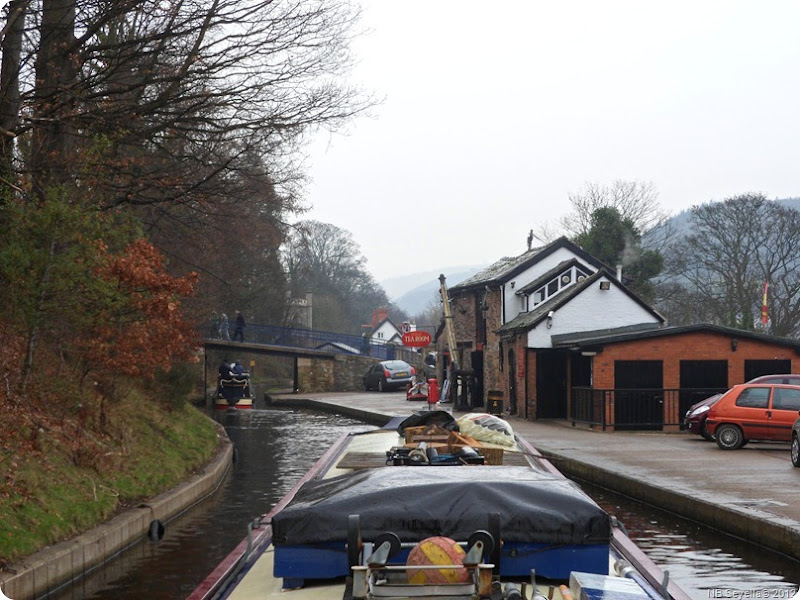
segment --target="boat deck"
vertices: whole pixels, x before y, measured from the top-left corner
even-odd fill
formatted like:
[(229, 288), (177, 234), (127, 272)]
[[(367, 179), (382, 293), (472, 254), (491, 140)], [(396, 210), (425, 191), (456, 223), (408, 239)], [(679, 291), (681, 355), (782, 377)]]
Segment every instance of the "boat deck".
[[(597, 484), (785, 554), (800, 560), (800, 505), (797, 501), (797, 484), (800, 480), (800, 469), (792, 467), (788, 443), (751, 443), (736, 451), (724, 451), (697, 435), (677, 432), (606, 432), (571, 426), (569, 422), (560, 420), (530, 421), (512, 417), (506, 417), (517, 435), (531, 443), (564, 474)], [(418, 404), (407, 402), (403, 394), (338, 393), (277, 396), (273, 399), (276, 405), (313, 408), (350, 416), (370, 422), (377, 422), (392, 415), (406, 415), (421, 409)], [(441, 405), (451, 411), (451, 405)]]
[[(344, 449), (321, 461), (329, 460), (331, 464), (318, 481), (330, 480), (332, 485), (342, 485), (335, 478), (364, 469), (396, 469), (396, 473), (425, 473), (432, 474), (431, 482), (451, 478), (454, 474), (459, 481), (464, 475), (470, 481), (481, 472), (479, 479), (494, 481), (510, 477), (517, 481), (517, 477), (524, 479), (531, 477), (541, 486), (557, 486), (568, 483), (530, 446), (505, 447), (498, 462), (481, 466), (387, 466), (387, 451), (410, 445), (405, 439), (392, 430), (376, 430), (362, 435), (350, 436)], [(274, 576), (277, 562), (287, 559), (277, 559), (275, 548), (270, 544), (261, 547), (258, 557), (245, 572), (240, 575), (240, 580), (228, 596), (231, 600), (276, 599), (299, 600), (349, 598), (343, 578), (325, 580), (306, 579), (301, 586), (284, 590), (288, 580)], [(537, 576), (535, 590), (530, 580), (520, 573), (513, 577), (504, 578), (505, 583), (515, 583), (518, 587), (519, 599), (533, 599), (536, 595), (554, 600), (573, 600), (565, 586), (566, 580), (551, 580)], [(610, 555), (607, 550), (599, 556), (601, 565), (594, 561), (594, 567), (603, 570), (602, 563), (608, 559), (607, 570), (608, 575), (616, 575), (615, 568), (619, 568), (621, 556), (613, 547)], [(641, 592), (641, 596), (631, 595), (631, 600), (648, 597), (637, 584), (627, 578), (613, 577), (613, 585), (629, 585), (632, 592)], [(466, 587), (473, 584), (454, 584), (448, 598), (471, 598), (471, 594), (457, 593), (456, 586)], [(397, 599), (421, 597), (418, 592), (405, 596), (402, 583), (398, 589), (399, 593), (390, 597)], [(374, 551), (377, 546), (365, 540), (365, 556)], [(304, 522), (311, 518), (307, 512), (311, 507), (303, 508), (301, 503), (300, 513)], [(389, 593), (393, 586), (385, 583), (374, 590)], [(403, 579), (408, 568), (403, 560), (397, 567), (403, 574)], [(269, 534), (279, 535), (272, 528), (268, 527)], [(569, 552), (584, 552), (571, 546)], [(504, 475), (491, 476), (495, 469)], [(383, 577), (392, 575), (390, 566)], [(533, 501), (531, 496), (526, 496), (525, 503)], [(389, 489), (398, 490), (395, 482)], [(481, 580), (479, 567), (476, 581)], [(530, 576), (529, 567), (523, 573)], [(599, 577), (584, 572), (584, 576)], [(536, 551), (547, 550), (545, 545)], [(449, 586), (431, 586), (444, 589)], [(459, 502), (466, 502), (459, 495)], [(278, 527), (274, 521), (271, 527)], [(425, 491), (432, 488), (425, 486)]]

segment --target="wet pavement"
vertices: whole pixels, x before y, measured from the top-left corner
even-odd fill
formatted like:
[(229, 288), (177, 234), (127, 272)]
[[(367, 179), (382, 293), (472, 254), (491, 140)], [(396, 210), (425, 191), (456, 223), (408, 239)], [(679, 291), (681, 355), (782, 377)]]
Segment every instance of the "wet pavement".
[[(591, 430), (563, 421), (531, 421), (505, 416), (518, 435), (532, 444), (565, 474), (593, 483), (795, 558), (800, 560), (800, 469), (792, 467), (788, 444), (751, 442), (739, 450), (725, 451), (693, 434), (652, 432), (606, 432)], [(335, 412), (379, 424), (386, 417), (429, 409), (426, 402), (407, 402), (404, 391), (391, 393), (342, 393), (280, 395), (270, 398), (275, 405), (306, 407)], [(463, 412), (453, 410), (450, 404), (436, 405), (457, 417)]]

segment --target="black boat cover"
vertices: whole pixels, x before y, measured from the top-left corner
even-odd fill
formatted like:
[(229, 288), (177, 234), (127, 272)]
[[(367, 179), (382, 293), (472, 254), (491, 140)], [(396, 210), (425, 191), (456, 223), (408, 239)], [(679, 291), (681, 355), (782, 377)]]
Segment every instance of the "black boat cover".
[(312, 544), (347, 540), (348, 515), (360, 514), (361, 538), (368, 542), (384, 532), (393, 532), (404, 542), (414, 542), (431, 536), (442, 535), (464, 542), (476, 530), (488, 528), (488, 514), (494, 512), (500, 515), (501, 536), (504, 541), (563, 545), (608, 543), (611, 537), (610, 517), (574, 483), (562, 477), (515, 466), (421, 466), (366, 469), (325, 480), (313, 480), (304, 484), (290, 503), (272, 518), (273, 542), (276, 546)]
[(405, 429), (411, 427), (433, 425), (437, 425), (448, 431), (459, 431), (459, 427), (454, 417), (446, 411), (440, 410), (434, 411), (414, 412), (403, 420), (396, 428), (399, 435), (404, 435)]

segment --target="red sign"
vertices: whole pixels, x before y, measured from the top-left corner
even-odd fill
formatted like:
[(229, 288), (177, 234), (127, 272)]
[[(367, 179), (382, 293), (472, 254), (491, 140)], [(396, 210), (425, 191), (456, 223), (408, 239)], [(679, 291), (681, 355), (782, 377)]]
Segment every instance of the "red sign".
[(407, 332), (402, 335), (402, 342), (404, 346), (415, 347), (425, 347), (431, 344), (432, 337), (428, 332), (422, 331), (414, 331), (412, 332)]

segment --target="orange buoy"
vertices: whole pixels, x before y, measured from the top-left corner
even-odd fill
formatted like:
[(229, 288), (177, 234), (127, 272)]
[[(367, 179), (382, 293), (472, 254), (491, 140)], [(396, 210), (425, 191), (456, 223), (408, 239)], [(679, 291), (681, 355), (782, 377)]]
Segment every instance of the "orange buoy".
[[(462, 565), (466, 553), (462, 547), (452, 539), (441, 536), (425, 538), (410, 551), (406, 566), (447, 565)], [(416, 584), (435, 584), (462, 583), (468, 581), (469, 575), (467, 569), (462, 567), (457, 569), (450, 568), (438, 569), (408, 569), (407, 574), (409, 583)]]

